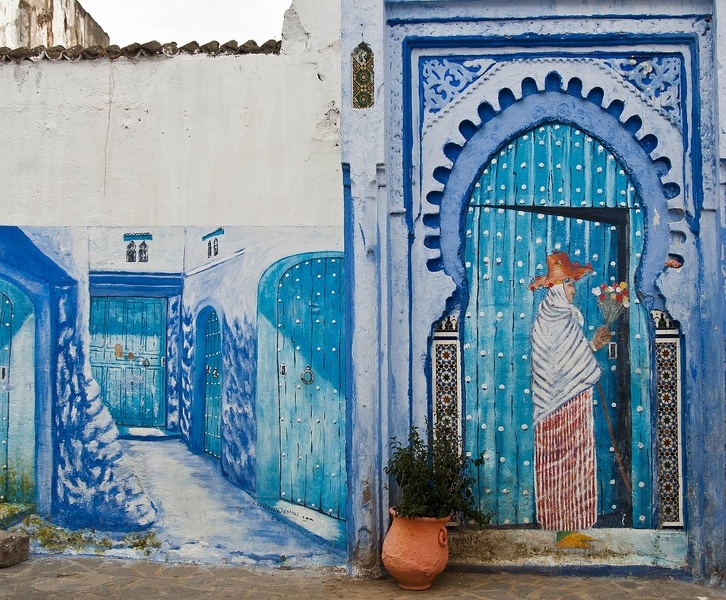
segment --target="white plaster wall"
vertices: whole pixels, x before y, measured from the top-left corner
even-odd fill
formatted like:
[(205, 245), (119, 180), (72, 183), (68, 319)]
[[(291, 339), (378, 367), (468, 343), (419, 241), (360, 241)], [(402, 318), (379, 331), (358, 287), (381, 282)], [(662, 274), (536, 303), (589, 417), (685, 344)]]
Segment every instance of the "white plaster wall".
[[(719, 137), (719, 155), (722, 161), (726, 159), (726, 3), (721, 0), (713, 0), (717, 35), (716, 36), (716, 72), (718, 84), (717, 89), (719, 101), (719, 127), (718, 131)], [(726, 173), (722, 173), (721, 178), (723, 184), (726, 180)]]
[(79, 44), (85, 46), (97, 45), (108, 46), (109, 42), (108, 36), (99, 24), (85, 10), (77, 0), (0, 0), (0, 45), (14, 48), (22, 46), (34, 47), (40, 45), (48, 46), (61, 45), (67, 47)]
[(17, 0), (0, 0), (0, 46), (6, 46), (14, 48), (20, 45), (17, 27), (17, 22), (20, 13)]
[[(6, 63), (0, 65), (0, 144), (10, 152), (0, 166), (2, 221), (7, 224), (58, 225), (115, 225), (146, 227), (155, 225), (338, 226), (342, 225), (342, 191), (338, 121), (340, 101), (339, 49), (330, 22), (340, 23), (337, 0), (322, 3), (309, 0), (298, 3), (298, 24), (287, 32), (306, 42), (303, 48), (291, 41), (291, 52), (280, 55), (209, 56), (205, 55), (110, 60)], [(320, 18), (321, 3), (327, 10), (327, 18)], [(320, 25), (321, 35), (313, 28)]]

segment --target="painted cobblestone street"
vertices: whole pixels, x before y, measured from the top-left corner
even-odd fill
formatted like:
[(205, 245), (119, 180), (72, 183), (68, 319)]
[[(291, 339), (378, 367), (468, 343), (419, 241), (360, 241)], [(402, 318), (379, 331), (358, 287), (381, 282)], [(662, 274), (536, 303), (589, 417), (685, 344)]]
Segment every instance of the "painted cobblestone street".
[(726, 589), (709, 587), (671, 578), (587, 577), (500, 573), (474, 573), (446, 572), (437, 579), (430, 590), (423, 592), (407, 592), (400, 590), (392, 579), (362, 581), (349, 578), (339, 570), (250, 569), (245, 567), (227, 566), (173, 565), (142, 561), (86, 557), (64, 558), (32, 557), (29, 561), (0, 571), (0, 599), (21, 598), (25, 600), (68, 598), (82, 600), (102, 597), (106, 600), (172, 598), (180, 600), (189, 599), (251, 598), (258, 600), (285, 598), (349, 599), (448, 598), (505, 600), (531, 599), (536, 600), (617, 600), (629, 599), (650, 600), (726, 600)]
[(328, 545), (312, 543), (309, 537), (264, 508), (249, 495), (232, 484), (223, 477), (215, 461), (189, 452), (181, 442), (173, 440), (161, 442), (125, 441), (124, 447), (142, 485), (157, 505), (160, 514), (153, 529), (162, 546), (150, 559), (160, 561), (247, 565), (256, 564), (271, 567), (283, 564), (296, 567), (317, 565), (338, 566), (345, 563), (345, 553), (332, 551)]

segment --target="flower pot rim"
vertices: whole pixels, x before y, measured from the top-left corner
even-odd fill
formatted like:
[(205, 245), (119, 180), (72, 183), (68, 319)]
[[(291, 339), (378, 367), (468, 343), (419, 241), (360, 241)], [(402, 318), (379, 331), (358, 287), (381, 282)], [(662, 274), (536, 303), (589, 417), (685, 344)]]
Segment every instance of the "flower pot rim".
[(423, 517), (425, 516), (417, 517), (406, 517), (398, 515), (396, 511), (396, 507), (390, 507), (389, 510), (390, 515), (395, 518), (412, 520), (417, 521), (445, 522), (451, 521), (451, 515), (444, 517)]

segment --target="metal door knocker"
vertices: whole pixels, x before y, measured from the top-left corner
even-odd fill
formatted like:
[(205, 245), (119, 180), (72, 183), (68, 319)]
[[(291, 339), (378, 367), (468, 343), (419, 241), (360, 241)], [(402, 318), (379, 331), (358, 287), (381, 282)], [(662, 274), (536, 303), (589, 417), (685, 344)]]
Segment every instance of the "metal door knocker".
[(302, 381), (307, 385), (309, 385), (313, 383), (314, 379), (314, 374), (312, 371), (310, 366), (307, 366), (304, 372), (300, 376)]

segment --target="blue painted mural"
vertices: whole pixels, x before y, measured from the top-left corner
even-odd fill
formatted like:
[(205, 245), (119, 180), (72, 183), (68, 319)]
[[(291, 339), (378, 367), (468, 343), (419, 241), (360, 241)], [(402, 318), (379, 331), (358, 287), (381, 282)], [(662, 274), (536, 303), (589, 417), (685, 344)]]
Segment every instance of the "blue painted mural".
[(258, 495), (278, 511), (298, 515), (298, 521), (320, 536), (340, 545), (345, 543), (344, 522), (346, 518), (347, 490), (345, 428), (345, 408), (344, 263), (340, 252), (292, 256), (273, 265), (262, 278), (259, 286), (258, 321), (260, 356), (258, 376), (259, 404), (259, 459)]
[[(34, 420), (25, 423), (20, 432), (15, 421), (20, 414), (13, 398), (15, 385), (9, 381), (9, 426), (6, 433), (12, 454), (8, 454), (8, 471), (30, 461), (34, 461), (34, 471), (23, 467), (20, 480), (11, 478), (8, 487), (8, 500), (32, 505), (43, 514), (51, 515), (56, 521), (73, 527), (93, 523), (100, 527), (131, 530), (147, 527), (156, 519), (155, 507), (123, 464), (117, 431), (109, 413), (100, 400), (98, 385), (86, 375), (86, 353), (79, 330), (78, 291), (76, 280), (40, 250), (36, 243), (51, 246), (62, 244), (67, 238), (67, 232), (34, 233), (34, 242), (17, 227), (2, 227), (0, 231), (0, 278), (8, 300), (16, 299), (13, 314), (14, 332), (12, 336), (19, 357), (25, 356), (25, 373), (15, 368), (18, 397), (31, 406), (21, 409), (25, 416), (35, 414)], [(33, 441), (34, 454), (14, 450), (16, 443)], [(22, 494), (16, 487), (22, 483)]]
[(35, 413), (36, 409), (34, 372), (35, 356), (35, 320), (34, 309), (27, 295), (14, 286), (4, 281), (0, 281), (0, 501), (16, 502), (22, 504), (36, 504), (35, 451)]
[(103, 390), (105, 401), (117, 426), (160, 427), (166, 426), (166, 325), (167, 303), (165, 298), (121, 297), (92, 296), (91, 302), (90, 331), (91, 335), (90, 354), (93, 375)]
[[(39, 228), (32, 231), (34, 244), (18, 227), (0, 230), (0, 343), (0, 405), (3, 471), (0, 480), (0, 502), (18, 507), (18, 514), (36, 513), (61, 527), (125, 533), (147, 528), (145, 552), (168, 559), (181, 554), (203, 561), (216, 559), (254, 561), (255, 550), (236, 551), (234, 542), (218, 533), (215, 519), (230, 520), (224, 509), (192, 527), (174, 520), (190, 499), (190, 490), (209, 495), (197, 505), (236, 506), (239, 533), (264, 525), (264, 533), (255, 534), (260, 548), (279, 548), (275, 561), (295, 559), (293, 554), (317, 557), (314, 562), (341, 561), (340, 548), (334, 550), (318, 527), (303, 524), (253, 495), (257, 494), (257, 385), (276, 389), (280, 382), (274, 369), (269, 381), (259, 377), (257, 359), (258, 327), (248, 315), (256, 310), (258, 280), (269, 264), (243, 259), (239, 248), (226, 255), (199, 247), (201, 268), (184, 272), (157, 270), (163, 244), (182, 249), (193, 240), (180, 228), (154, 232), (154, 251), (128, 271), (128, 233), (110, 256), (75, 256), (59, 248), (89, 248), (87, 229)], [(292, 311), (325, 302), (326, 329), (336, 332), (335, 345), (322, 361), (310, 362), (310, 378), (332, 408), (321, 408), (333, 423), (321, 435), (338, 433), (322, 463), (326, 481), (299, 476), (294, 486), (305, 485), (312, 508), (324, 508), (336, 519), (344, 518), (345, 498), (344, 383), (341, 379), (343, 357), (342, 254), (323, 253), (322, 269), (308, 270), (308, 285), (286, 301)], [(200, 456), (195, 473), (180, 465), (167, 472), (179, 459), (179, 446)], [(50, 293), (44, 297), (31, 282), (40, 273), (51, 281)], [(228, 229), (225, 249), (254, 234)], [(230, 484), (202, 490), (197, 484), (220, 476)], [(239, 276), (250, 276), (250, 294), (235, 293)], [(47, 380), (37, 376), (54, 363), (59, 367)], [(167, 546), (154, 542), (159, 535)]]
[[(476, 183), (467, 209), (465, 265), (468, 283), (468, 301), (463, 319), (464, 404), (467, 446), (474, 453), (484, 452), (488, 459), (481, 471), (479, 495), (484, 506), (495, 513), (498, 524), (536, 524), (535, 462), (534, 375), (531, 334), (536, 315), (548, 289), (546, 285), (531, 285), (548, 274), (548, 256), (558, 253), (588, 267), (588, 276), (578, 283), (575, 302), (582, 313), (585, 332), (590, 339), (605, 321), (593, 289), (614, 285), (637, 291), (636, 275), (642, 254), (644, 232), (641, 205), (633, 185), (613, 155), (596, 139), (571, 126), (553, 123), (528, 131), (506, 145), (486, 165)], [(646, 312), (636, 295), (625, 314), (606, 325), (613, 334), (596, 354), (601, 375), (590, 403), (598, 407), (594, 415), (597, 471), (596, 496), (597, 516), (590, 525), (650, 527), (652, 520), (651, 420), (649, 416), (650, 356), (652, 345)], [(493, 494), (491, 489), (508, 489), (508, 494)]]

